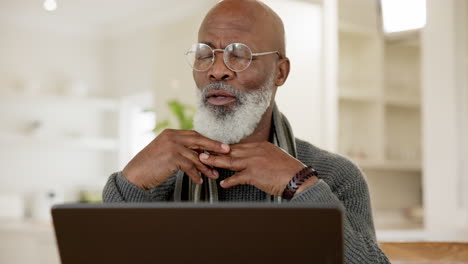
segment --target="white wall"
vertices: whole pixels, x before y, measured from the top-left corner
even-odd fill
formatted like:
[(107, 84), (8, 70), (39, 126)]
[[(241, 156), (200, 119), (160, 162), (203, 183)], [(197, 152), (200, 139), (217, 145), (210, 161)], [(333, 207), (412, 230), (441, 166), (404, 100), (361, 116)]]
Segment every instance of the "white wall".
[(468, 30), (468, 24), (459, 22), (459, 18), (466, 18), (467, 9), (463, 1), (453, 0), (447, 1), (429, 0), (427, 4), (427, 24), (422, 35), (423, 50), (422, 55), (423, 104), (424, 160), (424, 199), (426, 227), (430, 230), (449, 230), (467, 226), (468, 216), (468, 209), (463, 207), (463, 193), (468, 192), (462, 184), (467, 175), (467, 171), (463, 171), (465, 160), (463, 154), (466, 150), (463, 145), (467, 135), (462, 133), (464, 124), (466, 128), (466, 113), (461, 112), (464, 102), (462, 97), (467, 94), (466, 69), (463, 73), (463, 64), (466, 68), (466, 59), (461, 55), (467, 44), (460, 47), (459, 44), (466, 40), (461, 39)]
[[(461, 8), (459, 12), (464, 15), (458, 16), (461, 20), (462, 29), (460, 32), (462, 36), (459, 43), (463, 55), (460, 60), (461, 64), (460, 75), (458, 76), (464, 76), (464, 90), (461, 95), (461, 103), (462, 109), (461, 120), (464, 120), (461, 134), (463, 141), (462, 153), (461, 153), (463, 168), (463, 178), (464, 182), (462, 185), (464, 190), (468, 190), (468, 137), (465, 135), (468, 135), (468, 16), (468, 1), (464, 1), (464, 8)], [(464, 206), (468, 214), (468, 191), (464, 191)]]
[[(97, 35), (85, 33), (77, 34), (60, 33), (43, 29), (1, 24), (0, 30), (0, 94), (4, 100), (6, 94), (35, 96), (55, 94), (66, 95), (73, 81), (83, 81), (89, 89), (90, 96), (96, 96), (106, 94), (103, 85), (103, 69), (100, 45), (101, 41)], [(2, 170), (0, 177), (0, 193), (25, 193), (40, 189), (47, 189), (51, 187), (60, 187), (67, 188), (96, 181), (100, 175), (109, 173), (109, 166), (99, 158), (101, 154), (73, 149), (50, 147), (24, 144), (24, 142), (6, 142), (3, 137), (0, 147), (0, 166)], [(95, 114), (79, 107), (70, 108), (42, 102), (25, 103), (19, 99), (10, 105), (3, 102), (1, 106), (0, 123), (0, 131), (14, 133), (22, 136), (21, 127), (27, 126), (27, 122), (41, 119), (48, 127), (55, 127), (61, 120), (65, 120), (72, 125), (86, 124), (89, 131), (96, 131), (100, 127)]]
[(94, 34), (85, 34), (59, 33), (43, 29), (2, 24), (0, 28), (0, 92), (12, 91), (21, 92), (32, 82), (40, 83), (40, 93), (61, 93), (71, 81), (83, 80), (87, 83), (92, 95), (102, 94), (102, 67), (99, 44), (101, 40)]
[(322, 26), (321, 7), (317, 5), (301, 1), (291, 1), (269, 0), (264, 2), (275, 10), (282, 19), (285, 26), (287, 54), (291, 62), (291, 71), (287, 81), (283, 86), (278, 88), (276, 99), (279, 109), (283, 112), (290, 122), (295, 136), (316, 145), (321, 146), (324, 144), (321, 133), (324, 131), (320, 126), (323, 121), (323, 90), (321, 86), (322, 59)]
[(155, 65), (153, 58), (155, 57), (157, 36), (154, 32), (153, 28), (146, 28), (116, 36), (105, 36), (102, 45), (102, 50), (104, 66), (105, 70), (104, 75), (105, 86), (109, 88), (109, 94), (115, 97), (136, 93), (154, 88), (155, 79), (153, 75)]
[(148, 24), (129, 30), (127, 24), (137, 18), (131, 18), (113, 25), (108, 31), (103, 47), (105, 56), (106, 84), (114, 96), (122, 96), (149, 90), (155, 93), (155, 106), (159, 120), (171, 117), (166, 104), (168, 100), (176, 99), (195, 106), (196, 100), (194, 91), (195, 87), (190, 66), (185, 61), (184, 53), (197, 39), (198, 28), (205, 14), (214, 3), (218, 2), (215, 0), (199, 1), (199, 8), (186, 15), (164, 23)]

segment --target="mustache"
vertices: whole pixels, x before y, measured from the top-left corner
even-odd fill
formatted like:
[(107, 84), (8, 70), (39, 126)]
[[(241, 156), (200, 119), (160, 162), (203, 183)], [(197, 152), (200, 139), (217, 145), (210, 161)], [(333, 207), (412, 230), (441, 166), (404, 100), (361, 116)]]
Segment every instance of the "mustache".
[(238, 99), (242, 99), (245, 96), (243, 92), (240, 91), (235, 89), (230, 85), (223, 82), (215, 82), (208, 85), (204, 88), (203, 89), (201, 95), (204, 99), (210, 91), (215, 90), (223, 90), (228, 92), (232, 94), (238, 98)]

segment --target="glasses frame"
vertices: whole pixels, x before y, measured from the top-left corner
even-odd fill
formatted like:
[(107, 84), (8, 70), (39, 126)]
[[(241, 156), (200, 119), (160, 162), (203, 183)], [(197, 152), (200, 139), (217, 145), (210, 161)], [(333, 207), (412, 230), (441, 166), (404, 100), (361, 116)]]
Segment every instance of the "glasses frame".
[[(195, 69), (188, 59), (187, 60), (188, 64), (190, 65), (193, 70), (200, 72), (206, 71), (210, 69), (214, 64), (216, 57), (216, 52), (223, 52), (223, 61), (226, 67), (232, 71), (235, 72), (241, 72), (247, 69), (250, 65), (254, 56), (260, 56), (272, 54), (277, 54), (280, 58), (281, 56), (279, 51), (271, 51), (265, 52), (253, 53), (249, 46), (245, 44), (241, 43), (232, 43), (228, 45), (223, 49), (214, 49), (210, 46), (208, 44), (202, 43), (197, 43), (193, 45), (200, 45), (208, 47), (212, 52), (213, 55), (211, 61), (211, 65), (206, 68), (207, 69), (201, 70)], [(227, 53), (227, 49), (232, 45), (235, 45), (238, 44), (245, 46), (249, 51), (251, 55), (250, 58), (249, 62), (245, 68), (241, 70), (235, 70), (230, 67), (228, 61)], [(192, 51), (190, 50), (185, 53), (187, 59), (187, 55)]]

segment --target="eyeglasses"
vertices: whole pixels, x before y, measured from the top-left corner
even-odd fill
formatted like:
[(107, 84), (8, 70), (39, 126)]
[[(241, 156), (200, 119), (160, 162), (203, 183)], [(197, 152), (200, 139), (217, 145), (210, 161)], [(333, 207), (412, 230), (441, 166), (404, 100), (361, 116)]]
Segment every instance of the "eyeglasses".
[(251, 49), (247, 45), (240, 43), (234, 43), (227, 45), (225, 49), (212, 49), (209, 45), (202, 43), (195, 43), (185, 54), (186, 58), (190, 66), (196, 71), (205, 71), (209, 69), (214, 63), (215, 59), (215, 52), (224, 52), (223, 56), (225, 65), (231, 70), (235, 72), (239, 72), (243, 71), (248, 68), (252, 61), (252, 56), (260, 56), (277, 53), (280, 57), (280, 53), (276, 51), (257, 53), (252, 53)]

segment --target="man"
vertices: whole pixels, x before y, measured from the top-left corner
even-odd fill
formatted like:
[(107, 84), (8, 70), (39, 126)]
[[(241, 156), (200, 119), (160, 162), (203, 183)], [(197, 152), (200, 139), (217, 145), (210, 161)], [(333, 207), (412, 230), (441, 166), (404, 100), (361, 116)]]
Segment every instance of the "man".
[(123, 171), (111, 175), (104, 189), (104, 202), (130, 202), (180, 200), (258, 201), (263, 200), (290, 202), (327, 203), (342, 206), (346, 213), (344, 229), (346, 263), (389, 263), (376, 242), (367, 184), (361, 172), (353, 163), (341, 156), (327, 152), (293, 137), (292, 132), (286, 119), (278, 110), (274, 102), (277, 88), (285, 83), (290, 69), (290, 63), (286, 55), (283, 23), (276, 13), (263, 3), (253, 0), (224, 0), (211, 9), (200, 26), (198, 38), (200, 43), (194, 45), (186, 54), (193, 68), (193, 76), (197, 86), (200, 102), (194, 122), (196, 131), (165, 130), (130, 161)]

